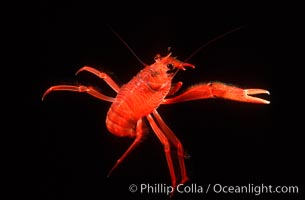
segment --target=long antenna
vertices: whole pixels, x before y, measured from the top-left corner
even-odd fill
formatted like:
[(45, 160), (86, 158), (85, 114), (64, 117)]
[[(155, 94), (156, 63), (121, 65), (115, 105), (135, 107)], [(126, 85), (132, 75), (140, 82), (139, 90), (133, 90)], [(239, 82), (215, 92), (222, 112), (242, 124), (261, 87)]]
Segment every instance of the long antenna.
[(143, 66), (147, 66), (148, 65), (144, 63), (136, 54), (132, 49), (123, 39), (112, 27), (108, 25), (108, 26), (110, 29), (116, 36), (129, 50), (136, 58)]
[[(239, 30), (245, 26), (240, 26), (240, 27), (233, 29), (211, 40), (206, 43), (205, 43), (202, 45), (187, 58), (184, 62), (186, 62), (190, 59), (197, 53), (204, 48), (205, 48), (212, 43), (226, 36), (227, 35), (232, 33), (238, 30)], [(173, 77), (178, 73), (179, 69), (176, 69), (178, 70), (174, 73), (172, 77)]]
[(226, 36), (227, 35), (232, 33), (238, 30), (239, 30), (245, 26), (240, 26), (240, 27), (233, 29), (213, 39), (209, 41), (201, 46), (188, 57), (184, 62), (186, 62), (191, 58), (197, 53), (204, 48), (205, 48), (212, 43)]

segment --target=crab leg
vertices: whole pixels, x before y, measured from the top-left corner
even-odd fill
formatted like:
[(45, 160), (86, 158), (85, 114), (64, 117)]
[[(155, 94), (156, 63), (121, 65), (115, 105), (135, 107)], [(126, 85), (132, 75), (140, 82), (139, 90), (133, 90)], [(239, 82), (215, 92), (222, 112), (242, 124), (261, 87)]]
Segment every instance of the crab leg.
[(216, 82), (212, 82), (212, 83), (203, 84), (199, 84), (191, 87), (188, 89), (183, 93), (177, 96), (172, 98), (166, 99), (161, 103), (164, 104), (169, 104), (187, 101), (194, 100), (210, 98), (222, 98), (237, 101), (245, 102), (250, 103), (269, 104), (271, 102), (270, 101), (260, 98), (251, 96), (249, 95), (264, 94), (270, 94), (269, 91), (262, 89), (243, 89), (233, 86), (227, 85), (223, 83)]
[(111, 88), (117, 92), (119, 91), (120, 87), (112, 80), (110, 76), (109, 76), (105, 73), (99, 71), (93, 68), (88, 66), (85, 66), (81, 68), (76, 72), (76, 75), (79, 75), (77, 74), (83, 71), (87, 71), (97, 76), (105, 81)]
[(43, 94), (42, 99), (43, 101), (46, 96), (47, 95), (51, 92), (56, 91), (66, 91), (81, 92), (85, 92), (89, 94), (90, 95), (102, 100), (110, 102), (113, 102), (115, 98), (110, 97), (103, 94), (99, 92), (93, 88), (91, 87), (83, 86), (63, 85), (56, 85), (58, 86), (53, 86), (51, 87)]

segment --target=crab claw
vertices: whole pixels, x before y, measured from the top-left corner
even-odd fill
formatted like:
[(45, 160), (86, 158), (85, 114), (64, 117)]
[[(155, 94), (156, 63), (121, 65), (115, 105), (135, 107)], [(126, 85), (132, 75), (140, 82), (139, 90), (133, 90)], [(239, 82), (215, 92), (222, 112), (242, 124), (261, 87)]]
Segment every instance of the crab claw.
[(192, 64), (186, 63), (181, 63), (179, 67), (178, 68), (183, 70), (187, 70), (183, 67), (189, 67), (194, 68), (196, 67)]
[(244, 92), (244, 98), (241, 98), (242, 101), (250, 102), (255, 103), (270, 104), (270, 101), (266, 100), (265, 100), (261, 98), (250, 96), (249, 95), (263, 94), (267, 94), (270, 95), (270, 92), (266, 90), (262, 89), (245, 89)]
[(188, 89), (183, 93), (175, 97), (167, 99), (166, 98), (162, 104), (168, 104), (181, 102), (200, 99), (213, 98), (221, 98), (236, 101), (244, 102), (249, 103), (268, 104), (271, 102), (270, 101), (257, 97), (251, 96), (249, 95), (264, 94), (270, 94), (269, 91), (262, 89), (244, 89), (233, 86), (218, 82), (214, 82), (210, 83), (206, 83), (200, 84), (193, 86)]
[(266, 94), (270, 95), (269, 91), (262, 89), (243, 89), (236, 87), (224, 84), (224, 83), (215, 82), (209, 84), (209, 89), (211, 92), (212, 96), (220, 98), (229, 99), (231, 100), (244, 102), (251, 103), (268, 104), (271, 102), (270, 101), (257, 97), (251, 96), (249, 95)]

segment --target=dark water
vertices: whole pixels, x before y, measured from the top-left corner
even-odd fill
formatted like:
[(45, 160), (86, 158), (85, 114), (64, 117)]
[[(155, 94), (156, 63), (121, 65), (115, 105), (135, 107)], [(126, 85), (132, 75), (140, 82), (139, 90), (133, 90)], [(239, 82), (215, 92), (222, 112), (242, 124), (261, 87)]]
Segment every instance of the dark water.
[[(186, 167), (190, 180), (189, 185), (196, 184), (195, 191), (178, 195), (173, 198), (202, 199), (224, 196), (241, 197), (245, 194), (217, 194), (212, 191), (205, 195), (207, 185), (223, 184), (223, 186), (262, 185), (299, 185), (300, 159), (302, 142), (298, 132), (291, 129), (285, 131), (289, 125), (278, 119), (280, 101), (277, 97), (278, 88), (273, 81), (275, 65), (273, 26), (267, 21), (244, 17), (224, 16), (207, 18), (205, 14), (190, 15), (121, 17), (117, 19), (110, 16), (104, 17), (99, 14), (103, 7), (88, 6), (85, 10), (82, 6), (66, 6), (44, 5), (41, 20), (41, 65), (39, 70), (35, 70), (35, 91), (32, 95), (39, 119), (35, 124), (39, 127), (39, 158), (41, 175), (40, 188), (45, 199), (107, 199), (107, 195), (113, 198), (136, 199), (166, 199), (167, 195), (162, 192), (156, 192), (158, 186), (165, 188), (171, 185), (169, 173), (162, 145), (151, 130), (146, 138), (115, 171), (108, 179), (107, 173), (134, 140), (127, 138), (119, 138), (110, 134), (105, 127), (105, 119), (110, 103), (101, 101), (85, 94), (69, 92), (55, 92), (46, 97), (44, 102), (39, 101), (43, 92), (52, 85), (63, 84), (79, 85), (77, 84), (91, 85), (106, 94), (114, 97), (115, 93), (101, 80), (86, 72), (73, 76), (81, 66), (87, 65), (106, 72), (120, 85), (126, 83), (143, 67), (132, 54), (112, 32), (107, 25), (111, 26), (124, 40), (144, 63), (151, 64), (156, 53), (166, 55), (168, 46), (180, 60), (185, 59), (203, 44), (228, 31), (240, 26), (243, 28), (213, 43), (193, 56), (189, 61), (197, 67), (180, 73), (175, 77), (175, 81), (183, 81), (182, 91), (193, 84), (212, 81), (218, 81), (246, 88), (260, 88), (269, 90), (272, 94), (260, 96), (272, 101), (270, 105), (248, 104), (219, 99), (210, 99), (160, 106), (158, 110), (163, 119), (181, 141), (187, 151)], [(132, 193), (128, 190), (131, 184), (136, 184), (140, 190), (141, 183), (152, 186), (150, 193), (146, 191)], [(258, 197), (251, 193), (247, 197)], [(199, 192), (202, 185), (204, 193)], [(289, 197), (294, 195), (284, 194)]]

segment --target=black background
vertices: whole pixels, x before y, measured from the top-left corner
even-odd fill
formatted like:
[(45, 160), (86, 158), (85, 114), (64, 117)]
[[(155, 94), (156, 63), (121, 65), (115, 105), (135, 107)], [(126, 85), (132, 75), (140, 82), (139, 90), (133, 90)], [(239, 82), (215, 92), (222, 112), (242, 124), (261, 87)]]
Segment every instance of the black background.
[[(197, 48), (218, 36), (235, 28), (242, 26), (239, 30), (218, 40), (200, 51), (189, 60), (197, 68), (179, 72), (174, 81), (183, 81), (182, 91), (189, 86), (199, 83), (211, 81), (219, 81), (239, 86), (243, 88), (260, 88), (269, 90), (271, 95), (260, 96), (272, 101), (270, 105), (249, 104), (219, 99), (209, 99), (162, 106), (158, 108), (159, 113), (183, 144), (187, 152), (186, 167), (190, 180), (189, 184), (194, 183), (205, 187), (209, 184), (238, 185), (256, 184), (275, 185), (298, 185), (300, 181), (300, 151), (301, 141), (297, 132), (291, 130), (281, 133), (279, 129), (287, 126), (277, 119), (280, 101), (277, 97), (278, 87), (273, 80), (277, 49), (275, 35), (277, 22), (275, 18), (264, 18), (257, 13), (253, 15), (234, 13), (226, 14), (219, 12), (200, 13), (192, 14), (181, 14), (175, 10), (168, 16), (148, 16), (148, 13), (138, 13), (133, 17), (129, 15), (117, 13), (105, 15), (106, 8), (102, 5), (69, 4), (65, 5), (42, 3), (40, 21), (41, 61), (40, 69), (35, 72), (33, 102), (38, 112), (40, 177), (39, 184), (44, 199), (104, 199), (121, 197), (125, 199), (166, 199), (166, 194), (133, 194), (128, 191), (129, 184), (148, 183), (152, 185), (157, 183), (171, 185), (170, 178), (162, 146), (151, 130), (146, 138), (114, 172), (108, 179), (107, 174), (116, 161), (125, 151), (134, 140), (127, 138), (119, 138), (110, 134), (105, 125), (105, 119), (110, 103), (101, 101), (86, 94), (67, 92), (52, 92), (42, 103), (41, 96), (51, 85), (66, 84), (76, 85), (81, 84), (94, 86), (105, 94), (115, 97), (115, 93), (101, 80), (86, 72), (73, 76), (81, 66), (87, 65), (108, 73), (120, 85), (126, 83), (143, 67), (120, 40), (111, 31), (109, 26), (113, 28), (134, 51), (144, 63), (151, 64), (156, 53), (166, 55), (168, 47), (182, 61), (194, 52)], [(207, 194), (179, 194), (173, 198), (202, 199), (221, 196), (211, 192)], [(250, 193), (247, 197), (257, 197)], [(229, 194), (234, 198), (240, 196)]]

